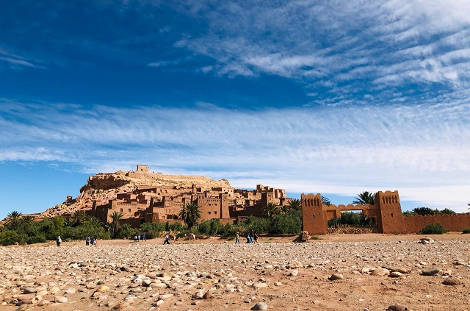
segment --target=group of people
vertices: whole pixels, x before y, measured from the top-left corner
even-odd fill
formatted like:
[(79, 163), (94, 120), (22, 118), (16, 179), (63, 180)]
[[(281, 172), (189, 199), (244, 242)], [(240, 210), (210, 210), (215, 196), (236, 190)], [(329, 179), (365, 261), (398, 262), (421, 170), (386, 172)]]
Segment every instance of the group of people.
[[(248, 232), (246, 238), (247, 239), (247, 243), (258, 243), (259, 236), (256, 232), (252, 231), (250, 232)], [(239, 244), (240, 242), (240, 236), (239, 232), (237, 232), (235, 238), (235, 244)]]
[(138, 242), (146, 240), (146, 234), (144, 233), (141, 235), (135, 235), (133, 239), (136, 242)]
[(96, 246), (97, 239), (96, 238), (96, 237), (91, 238), (90, 236), (87, 236), (85, 239), (86, 246)]

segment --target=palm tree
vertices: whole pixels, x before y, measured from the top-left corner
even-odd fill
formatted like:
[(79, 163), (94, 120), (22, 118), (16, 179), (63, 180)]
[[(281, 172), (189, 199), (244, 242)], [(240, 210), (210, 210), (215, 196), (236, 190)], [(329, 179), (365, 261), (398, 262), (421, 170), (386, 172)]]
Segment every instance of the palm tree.
[(363, 192), (358, 194), (356, 198), (353, 202), (353, 204), (357, 204), (364, 205), (368, 204), (373, 205), (374, 203), (374, 194), (367, 191), (365, 191)]
[(301, 200), (299, 199), (294, 199), (290, 200), (286, 207), (288, 211), (295, 210), (301, 210)]
[(264, 209), (264, 216), (269, 218), (274, 216), (275, 215), (279, 215), (281, 211), (280, 211), (279, 207), (272, 203), (268, 203)]
[(16, 230), (19, 224), (19, 220), (20, 220), (22, 214), (20, 212), (16, 211), (11, 211), (7, 216), (7, 226), (12, 230)]
[(321, 196), (322, 200), (322, 203), (329, 206), (331, 205), (331, 203), (330, 199), (324, 196)]
[(119, 213), (115, 211), (115, 212), (112, 213), (111, 218), (112, 219), (111, 224), (112, 231), (113, 237), (115, 237), (119, 228), (119, 222), (123, 216), (122, 213)]
[(72, 215), (70, 223), (74, 226), (78, 226), (82, 224), (86, 221), (87, 217), (86, 213), (83, 211), (77, 211)]
[(188, 227), (190, 229), (195, 225), (200, 217), (200, 213), (198, 205), (192, 203), (184, 206), (181, 210), (179, 214), (179, 216), (184, 222)]

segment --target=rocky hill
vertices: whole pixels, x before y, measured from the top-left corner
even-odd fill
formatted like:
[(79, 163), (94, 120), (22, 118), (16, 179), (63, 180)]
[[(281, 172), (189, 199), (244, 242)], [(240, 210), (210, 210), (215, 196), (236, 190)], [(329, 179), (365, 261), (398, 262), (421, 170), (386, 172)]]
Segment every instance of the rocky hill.
[(71, 214), (76, 211), (89, 209), (93, 206), (93, 201), (96, 201), (98, 205), (107, 203), (110, 199), (115, 199), (118, 193), (127, 192), (131, 192), (140, 187), (165, 186), (174, 186), (189, 187), (194, 184), (201, 187), (219, 187), (232, 188), (227, 179), (218, 180), (214, 180), (208, 177), (200, 176), (178, 175), (168, 175), (160, 173), (156, 173), (148, 171), (147, 167), (138, 166), (137, 171), (118, 171), (114, 173), (99, 173), (89, 178), (87, 183), (80, 190), (80, 194), (75, 198), (69, 197), (62, 203), (48, 209), (42, 213), (35, 215), (40, 218), (47, 217), (51, 217), (64, 214)]

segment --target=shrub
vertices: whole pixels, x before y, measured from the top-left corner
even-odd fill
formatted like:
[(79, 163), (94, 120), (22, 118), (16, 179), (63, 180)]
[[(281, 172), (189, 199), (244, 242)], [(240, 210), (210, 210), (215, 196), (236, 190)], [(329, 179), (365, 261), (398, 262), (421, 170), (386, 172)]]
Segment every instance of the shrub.
[(375, 225), (375, 218), (372, 217), (368, 218), (363, 214), (361, 212), (360, 214), (351, 212), (342, 212), (340, 218), (337, 218), (328, 220), (328, 227), (338, 227), (341, 225), (346, 225), (356, 227), (371, 227)]
[(118, 238), (125, 238), (132, 239), (136, 234), (137, 236), (137, 230), (133, 228), (128, 224), (122, 224), (118, 230), (117, 235)]
[(165, 231), (166, 225), (165, 223), (145, 223), (141, 225), (141, 228), (140, 228), (143, 233), (145, 233), (147, 238), (152, 239), (160, 236), (161, 233)]
[(463, 234), (470, 234), (470, 228), (467, 228), (463, 230)]
[(270, 224), (269, 233), (276, 234), (300, 234), (301, 230), (302, 223), (301, 218), (301, 213), (298, 211), (293, 211), (287, 214), (279, 215), (274, 216)]
[(260, 218), (252, 216), (251, 216), (245, 220), (241, 225), (241, 228), (242, 226), (244, 232), (254, 231), (256, 233), (260, 234), (269, 232), (270, 224), (270, 219), (264, 218)]
[(432, 215), (436, 214), (437, 210), (432, 210), (431, 208), (425, 207), (418, 207), (420, 208), (416, 208), (412, 211), (415, 211), (413, 212), (419, 215)]
[(420, 232), (422, 234), (442, 234), (446, 232), (445, 228), (441, 225), (437, 223), (433, 224), (427, 225), (425, 227), (424, 226)]
[(452, 215), (456, 214), (456, 212), (447, 208), (445, 210), (444, 208), (441, 212), (440, 210), (440, 214), (445, 215)]
[(15, 231), (11, 230), (6, 230), (1, 233), (0, 234), (0, 244), (5, 246), (9, 245), (13, 245), (17, 243), (20, 244), (25, 244), (27, 239), (27, 238), (26, 234), (21, 234)]

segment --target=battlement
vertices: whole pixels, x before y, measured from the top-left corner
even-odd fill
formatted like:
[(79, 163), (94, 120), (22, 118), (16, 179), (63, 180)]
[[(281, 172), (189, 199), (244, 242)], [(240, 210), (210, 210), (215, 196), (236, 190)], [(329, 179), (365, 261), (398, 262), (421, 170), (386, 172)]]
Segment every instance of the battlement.
[(146, 165), (142, 165), (138, 164), (136, 170), (136, 172), (149, 172), (149, 167)]

